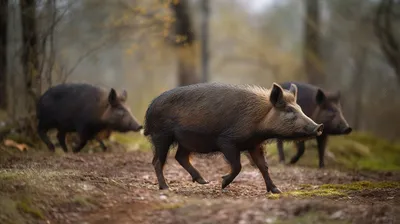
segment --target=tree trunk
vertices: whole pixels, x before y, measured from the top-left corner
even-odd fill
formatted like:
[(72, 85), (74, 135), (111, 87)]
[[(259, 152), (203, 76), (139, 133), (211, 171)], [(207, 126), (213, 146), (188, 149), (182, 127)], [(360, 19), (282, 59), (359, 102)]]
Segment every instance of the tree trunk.
[(209, 26), (209, 14), (210, 16), (209, 0), (202, 0), (201, 4), (202, 6), (202, 33), (201, 54), (202, 68), (202, 72), (203, 82), (208, 82), (209, 78)]
[(195, 37), (193, 30), (189, 13), (188, 0), (181, 0), (179, 1), (172, 1), (170, 6), (173, 11), (175, 15), (176, 20), (174, 25), (176, 38), (174, 38), (177, 49), (178, 63), (178, 81), (180, 86), (193, 84), (199, 82), (199, 79), (196, 73), (196, 50), (194, 45)]
[(320, 86), (324, 86), (323, 62), (321, 57), (320, 48), (320, 28), (319, 5), (319, 0), (305, 0), (305, 8), (306, 8), (304, 24), (304, 40), (303, 57), (304, 71), (309, 83)]
[(8, 24), (8, 0), (0, 0), (0, 109), (7, 110), (7, 55), (7, 40), (8, 34), (7, 30)]
[(36, 129), (35, 124), (33, 117), (35, 113), (36, 105), (36, 99), (41, 91), (40, 84), (41, 79), (39, 72), (38, 47), (38, 43), (36, 27), (36, 4), (35, 0), (21, 0), (20, 3), (21, 12), (22, 34), (22, 53), (21, 62), (23, 69), (23, 73), (25, 76), (25, 94), (27, 102), (26, 103), (26, 110), (28, 117), (32, 117), (30, 126), (32, 130), (28, 130), (28, 135), (32, 135), (29, 137), (34, 137), (32, 132)]
[(381, 0), (376, 15), (374, 23), (375, 33), (379, 40), (380, 46), (382, 51), (385, 56), (388, 63), (393, 69), (397, 78), (399, 85), (400, 83), (400, 45), (394, 33), (392, 24), (393, 16), (393, 12), (394, 8), (399, 6), (399, 2), (394, 0)]
[(365, 80), (364, 73), (365, 67), (367, 59), (367, 47), (362, 47), (362, 50), (361, 48), (358, 56), (356, 53), (355, 61), (356, 59), (355, 67), (355, 71), (353, 79), (352, 84), (355, 94), (354, 108), (353, 115), (353, 128), (356, 130), (360, 130), (360, 125), (362, 118), (363, 105), (364, 85), (365, 87), (364, 78)]

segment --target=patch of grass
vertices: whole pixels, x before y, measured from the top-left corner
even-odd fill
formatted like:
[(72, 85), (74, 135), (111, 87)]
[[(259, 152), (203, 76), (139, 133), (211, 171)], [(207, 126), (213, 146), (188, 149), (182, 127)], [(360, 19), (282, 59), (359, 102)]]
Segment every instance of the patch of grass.
[(7, 196), (4, 196), (0, 195), (0, 223), (9, 224), (13, 223), (14, 224), (20, 224), (25, 223), (23, 218), (20, 214), (17, 208), (16, 202)]
[(305, 185), (301, 185), (301, 189), (287, 192), (283, 192), (282, 194), (271, 194), (266, 197), (272, 199), (278, 199), (282, 197), (286, 197), (290, 196), (303, 198), (312, 197), (339, 197), (348, 195), (350, 193), (370, 189), (379, 189), (396, 188), (394, 189), (400, 188), (400, 182), (390, 181), (386, 182), (378, 182), (362, 181), (350, 183), (342, 184), (324, 184), (320, 186)]
[(146, 137), (145, 137), (138, 133), (129, 133), (125, 134), (121, 133), (113, 133), (109, 140), (112, 140), (128, 146), (128, 149), (130, 145), (131, 150), (136, 150), (147, 151), (151, 149), (151, 144)]
[(352, 222), (345, 220), (336, 220), (329, 217), (325, 213), (314, 211), (310, 211), (303, 215), (283, 220), (278, 220), (273, 224), (303, 224), (316, 223), (335, 224), (347, 224)]
[(95, 201), (89, 197), (88, 196), (76, 195), (72, 198), (71, 202), (77, 205), (84, 207), (88, 207), (92, 208), (97, 207), (97, 205)]
[(45, 218), (41, 211), (37, 208), (32, 205), (34, 204), (30, 202), (30, 200), (25, 199), (18, 202), (17, 203), (17, 209), (23, 212), (32, 216), (33, 218), (40, 219), (44, 220)]
[[(330, 136), (327, 147), (327, 152), (325, 156), (326, 165), (332, 167), (343, 167), (349, 169), (376, 171), (396, 171), (400, 170), (400, 143), (394, 143), (367, 133), (353, 132), (352, 134), (340, 136)], [(315, 140), (308, 140), (306, 143), (306, 150), (304, 154), (296, 164), (304, 166), (314, 167), (318, 167), (318, 154), (317, 145)], [(296, 154), (297, 150), (294, 143), (290, 142), (284, 142), (284, 149), (286, 162)], [(271, 156), (272, 161), (277, 161), (278, 157), (276, 143), (272, 142), (266, 146), (267, 156)]]
[(384, 139), (379, 138), (370, 134), (354, 132), (350, 135), (342, 136), (336, 136), (331, 138), (331, 142), (329, 145), (329, 150), (335, 155), (337, 162), (344, 165), (349, 168), (354, 169), (377, 171), (387, 171), (400, 170), (400, 144), (396, 143), (392, 143)]

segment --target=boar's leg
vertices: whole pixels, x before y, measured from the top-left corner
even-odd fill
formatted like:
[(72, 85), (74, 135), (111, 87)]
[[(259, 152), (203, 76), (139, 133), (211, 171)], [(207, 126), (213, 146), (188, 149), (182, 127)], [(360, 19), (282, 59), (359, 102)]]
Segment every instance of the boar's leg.
[(251, 166), (256, 167), (257, 167), (253, 160), (247, 150), (246, 152), (245, 150), (244, 154), (248, 159), (250, 163)]
[(104, 153), (107, 149), (107, 147), (102, 140), (98, 139), (97, 140), (97, 141), (102, 149)]
[(249, 150), (250, 154), (250, 155), (261, 173), (265, 182), (267, 190), (267, 192), (277, 193), (281, 193), (281, 192), (275, 185), (270, 177), (268, 170), (269, 169), (266, 161), (264, 155), (264, 151), (262, 146), (261, 145)]
[(295, 164), (304, 153), (305, 149), (305, 142), (303, 141), (301, 141), (296, 143), (297, 150), (297, 154), (291, 158), (290, 164)]
[(161, 137), (152, 137), (152, 141), (155, 149), (154, 152), (154, 156), (152, 161), (156, 174), (159, 185), (159, 190), (167, 189), (169, 188), (167, 184), (163, 173), (163, 169), (166, 161), (170, 145), (174, 142), (169, 138), (163, 136)]
[(277, 141), (277, 146), (279, 157), (279, 161), (280, 163), (284, 163), (285, 161), (285, 157), (283, 147), (283, 141), (279, 139)]
[(48, 128), (43, 126), (43, 125), (39, 120), (38, 129), (37, 127), (38, 134), (39, 136), (42, 140), (47, 146), (49, 150), (53, 152), (55, 151), (55, 147), (51, 141), (50, 140), (47, 134)]
[(175, 158), (184, 169), (191, 175), (193, 183), (195, 181), (200, 184), (208, 184), (208, 182), (204, 180), (200, 173), (196, 170), (190, 162), (189, 158), (190, 156), (190, 152), (181, 145), (179, 145), (176, 153)]
[(233, 144), (227, 143), (222, 143), (224, 144), (219, 144), (220, 149), (223, 154), (225, 158), (229, 163), (231, 167), (231, 172), (228, 174), (222, 177), (223, 181), (222, 182), (222, 189), (223, 189), (231, 183), (240, 172), (242, 167), (241, 168), (240, 157), (240, 150), (236, 148)]
[(80, 152), (82, 149), (87, 143), (90, 138), (88, 134), (84, 132), (80, 132), (82, 133), (79, 133), (80, 142), (79, 143), (74, 149), (73, 152), (76, 153)]
[(319, 158), (319, 167), (322, 168), (325, 166), (324, 161), (324, 154), (327, 142), (327, 135), (322, 135), (317, 137), (318, 150)]
[(68, 151), (65, 140), (66, 136), (66, 132), (65, 132), (61, 130), (59, 130), (57, 134), (57, 138), (59, 142), (59, 143), (62, 148), (64, 152), (68, 152)]

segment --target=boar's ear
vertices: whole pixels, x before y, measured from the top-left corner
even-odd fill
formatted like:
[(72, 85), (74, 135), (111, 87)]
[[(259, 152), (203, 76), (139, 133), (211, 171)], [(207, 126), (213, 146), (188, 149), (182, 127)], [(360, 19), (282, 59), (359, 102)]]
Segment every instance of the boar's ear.
[(127, 100), (127, 92), (124, 88), (124, 91), (123, 89), (120, 95), (120, 99), (123, 103), (124, 102)]
[(114, 106), (118, 104), (118, 97), (116, 91), (112, 88), (109, 94), (108, 99), (109, 102), (111, 106)]
[(270, 95), (270, 101), (274, 107), (280, 106), (280, 105), (284, 104), (283, 94), (283, 90), (277, 83), (273, 83), (272, 89)]
[(298, 89), (296, 85), (295, 84), (291, 84), (289, 91), (294, 95), (295, 99), (296, 102), (297, 100), (297, 95)]
[(325, 102), (326, 98), (326, 96), (324, 92), (320, 89), (317, 90), (316, 99), (316, 103), (319, 105), (323, 104)]

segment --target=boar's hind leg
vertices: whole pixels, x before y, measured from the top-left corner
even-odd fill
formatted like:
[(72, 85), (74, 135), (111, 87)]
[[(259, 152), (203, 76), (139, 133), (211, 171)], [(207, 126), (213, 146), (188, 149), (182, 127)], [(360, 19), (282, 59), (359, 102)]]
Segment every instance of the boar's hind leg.
[(167, 157), (170, 145), (174, 142), (169, 138), (162, 136), (164, 137), (152, 137), (152, 141), (155, 149), (154, 152), (154, 156), (152, 161), (156, 174), (159, 185), (159, 190), (168, 189), (168, 186), (165, 180), (165, 178), (163, 174), (163, 170)]
[(231, 172), (228, 174), (222, 177), (223, 178), (222, 185), (222, 189), (223, 189), (231, 183), (236, 177), (240, 172), (242, 167), (241, 168), (240, 155), (240, 150), (236, 148), (233, 144), (227, 143), (221, 143), (223, 144), (219, 144), (220, 149), (226, 159), (229, 163), (231, 167)]
[(37, 127), (38, 134), (39, 136), (42, 140), (47, 146), (49, 150), (53, 152), (55, 151), (55, 147), (48, 137), (47, 132), (49, 129), (46, 127), (44, 127), (43, 123), (39, 121), (38, 128)]
[(195, 181), (200, 184), (207, 184), (208, 182), (204, 180), (200, 173), (196, 170), (190, 162), (189, 158), (190, 156), (190, 152), (181, 145), (179, 145), (176, 153), (175, 158), (184, 169), (191, 175), (193, 183)]
[(304, 153), (305, 149), (305, 145), (304, 141), (303, 141), (296, 143), (297, 151), (296, 155), (291, 159), (290, 164), (295, 164), (300, 158)]
[(80, 132), (79, 135), (80, 141), (78, 145), (73, 149), (73, 152), (76, 153), (80, 152), (82, 149), (87, 143), (90, 137), (89, 137), (87, 133), (83, 132)]
[(57, 134), (57, 138), (59, 142), (59, 143), (62, 148), (64, 152), (68, 152), (68, 151), (65, 141), (66, 136), (66, 132), (59, 130)]
[(277, 193), (281, 193), (281, 192), (274, 184), (272, 180), (269, 175), (267, 162), (266, 161), (264, 155), (264, 151), (262, 146), (258, 146), (251, 150), (249, 150), (251, 156), (256, 165), (259, 169), (263, 177), (267, 188), (267, 192)]

